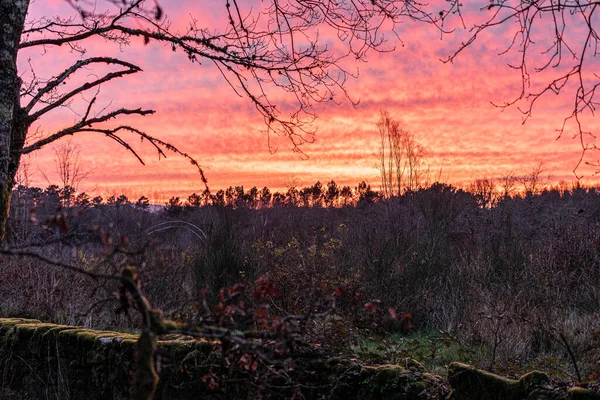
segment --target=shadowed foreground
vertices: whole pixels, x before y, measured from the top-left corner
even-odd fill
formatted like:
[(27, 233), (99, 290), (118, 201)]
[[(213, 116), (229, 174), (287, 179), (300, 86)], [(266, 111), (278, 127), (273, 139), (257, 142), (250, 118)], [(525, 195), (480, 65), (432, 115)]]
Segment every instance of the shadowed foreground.
[[(56, 398), (117, 399), (131, 398), (132, 371), (135, 367), (135, 352), (137, 335), (106, 331), (95, 331), (77, 327), (43, 323), (37, 320), (12, 318), (0, 320), (0, 372), (2, 379), (0, 394), (4, 392), (22, 399)], [(316, 353), (309, 355), (304, 353), (306, 372), (313, 377), (301, 382), (305, 386), (304, 395), (308, 398), (352, 398), (419, 399), (436, 398), (435, 392), (440, 388), (441, 378), (420, 371), (417, 365), (406, 367), (395, 365), (366, 366), (356, 361), (331, 356), (324, 353)], [(238, 379), (240, 384), (228, 386), (226, 390), (209, 388), (206, 382), (207, 365), (217, 366), (220, 361), (214, 351), (213, 344), (207, 341), (181, 340), (163, 340), (158, 343), (160, 380), (155, 399), (240, 398), (286, 398), (285, 387), (279, 390), (268, 382), (261, 388), (249, 385), (241, 370)]]
[[(135, 365), (135, 351), (138, 335), (107, 331), (97, 331), (71, 326), (50, 324), (30, 319), (7, 318), (0, 320), (0, 372), (1, 380), (0, 399), (15, 397), (26, 399), (51, 398), (126, 399), (131, 397), (132, 378)], [(441, 377), (423, 372), (418, 363), (407, 361), (406, 366), (394, 365), (366, 366), (355, 360), (349, 360), (321, 352), (305, 358), (306, 371), (313, 378), (304, 382), (306, 398), (363, 399), (447, 399), (448, 385)], [(217, 365), (219, 360), (210, 341), (179, 340), (159, 340), (159, 349), (160, 381), (155, 399), (239, 398), (286, 398), (285, 391), (278, 392), (274, 385), (265, 390), (246, 383), (240, 373), (240, 385), (232, 385), (225, 390), (210, 388), (203, 377), (206, 365)], [(480, 400), (531, 400), (554, 399), (593, 400), (600, 399), (600, 388), (570, 388), (550, 381), (546, 374), (534, 371), (515, 381), (458, 363), (451, 363), (448, 372), (448, 382), (453, 390), (449, 399)]]

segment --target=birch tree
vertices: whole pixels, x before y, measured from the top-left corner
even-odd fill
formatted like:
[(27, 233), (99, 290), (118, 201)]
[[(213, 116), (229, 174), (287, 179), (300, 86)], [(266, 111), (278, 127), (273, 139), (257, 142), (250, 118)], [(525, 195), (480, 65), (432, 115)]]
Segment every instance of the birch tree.
[(381, 111), (377, 126), (379, 133), (379, 146), (377, 154), (381, 181), (381, 191), (384, 197), (388, 198), (417, 190), (425, 184), (429, 175), (429, 168), (426, 163), (426, 150), (415, 138), (414, 134), (401, 128), (399, 122), (390, 116), (388, 111)]

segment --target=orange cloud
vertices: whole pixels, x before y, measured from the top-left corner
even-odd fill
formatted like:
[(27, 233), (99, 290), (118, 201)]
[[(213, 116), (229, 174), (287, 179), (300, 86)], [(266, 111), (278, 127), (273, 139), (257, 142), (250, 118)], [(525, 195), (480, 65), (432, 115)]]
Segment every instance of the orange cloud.
[[(91, 54), (109, 54), (136, 63), (144, 72), (103, 85), (98, 106), (156, 109), (156, 115), (123, 119), (112, 123), (130, 123), (149, 133), (167, 141), (193, 156), (205, 167), (210, 187), (216, 189), (234, 185), (282, 188), (285, 180), (295, 175), (306, 185), (319, 180), (323, 183), (333, 179), (339, 184), (354, 185), (364, 179), (377, 186), (379, 178), (375, 166), (378, 141), (376, 123), (380, 109), (386, 109), (428, 149), (432, 172), (441, 170), (452, 182), (465, 182), (482, 173), (497, 174), (530, 169), (536, 163), (543, 161), (554, 177), (569, 180), (580, 156), (581, 146), (567, 134), (558, 141), (556, 130), (568, 114), (571, 98), (546, 98), (535, 108), (532, 118), (522, 126), (520, 112), (513, 107), (503, 111), (489, 103), (513, 100), (520, 92), (520, 75), (505, 65), (511, 56), (496, 56), (510, 41), (508, 27), (485, 35), (451, 64), (440, 63), (460, 42), (462, 33), (439, 40), (439, 33), (427, 26), (408, 23), (400, 34), (405, 45), (392, 53), (371, 53), (366, 63), (350, 64), (360, 72), (359, 80), (349, 80), (347, 88), (351, 98), (361, 100), (356, 109), (338, 93), (341, 104), (315, 104), (317, 134), (315, 143), (302, 147), (310, 159), (305, 160), (293, 153), (288, 138), (270, 137), (270, 144), (278, 151), (271, 155), (262, 118), (248, 100), (238, 97), (209, 61), (200, 65), (190, 63), (184, 55), (156, 43), (134, 43), (122, 53), (111, 44), (97, 39), (89, 43)], [(103, 192), (126, 190), (162, 198), (201, 190), (197, 173), (187, 161), (174, 155), (160, 161), (150, 146), (142, 144), (134, 136), (128, 137), (147, 162), (143, 167), (122, 148), (99, 135), (75, 138), (83, 146), (83, 163), (94, 170), (85, 186)], [(165, 4), (166, 13), (172, 13), (175, 26), (186, 26), (189, 13), (203, 17), (197, 22), (208, 27), (222, 19), (220, 6), (207, 11), (196, 3), (183, 1), (176, 7)], [(52, 49), (45, 56), (28, 52), (37, 67), (49, 76), (61, 72), (74, 58), (63, 49)], [(63, 110), (42, 120), (46, 134), (75, 121), (76, 117), (70, 110)], [(39, 168), (51, 169), (53, 153), (50, 146), (33, 159)], [(38, 14), (65, 8), (57, 3), (50, 5), (35, 3)], [(293, 97), (274, 96), (281, 110), (293, 104)], [(27, 66), (25, 57), (21, 57), (19, 66), (24, 70)], [(580, 171), (589, 176), (593, 171), (585, 168)], [(45, 183), (39, 176), (34, 181), (41, 185)]]

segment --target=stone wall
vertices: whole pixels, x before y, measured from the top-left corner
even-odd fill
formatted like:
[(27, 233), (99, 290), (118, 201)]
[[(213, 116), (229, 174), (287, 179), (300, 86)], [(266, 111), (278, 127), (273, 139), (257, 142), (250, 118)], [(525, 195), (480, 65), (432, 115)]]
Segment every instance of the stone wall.
[[(83, 399), (88, 400), (113, 399), (117, 400), (130, 398), (135, 361), (136, 335), (107, 331), (97, 331), (77, 327), (51, 324), (29, 319), (0, 319), (0, 400), (17, 399)], [(448, 381), (427, 373), (416, 362), (407, 362), (405, 366), (393, 365), (366, 366), (357, 361), (336, 357), (319, 357), (304, 361), (304, 366), (313, 373), (311, 382), (298, 382), (304, 384), (304, 398), (417, 400), (424, 399), (483, 400), (600, 400), (600, 383), (586, 388), (570, 387), (566, 384), (552, 382), (546, 374), (534, 371), (514, 380), (503, 377), (461, 363), (453, 363), (448, 367)], [(160, 400), (215, 399), (251, 399), (259, 397), (256, 388), (243, 382), (230, 386), (225, 390), (211, 390), (202, 379), (207, 370), (207, 365), (217, 365), (219, 361), (210, 342), (189, 340), (161, 340), (158, 344), (157, 366), (161, 377), (155, 398)], [(261, 393), (262, 398), (286, 398), (285, 394), (272, 391)]]
[(448, 400), (600, 400), (600, 390), (591, 384), (591, 388), (569, 387), (563, 383), (552, 382), (546, 374), (538, 371), (533, 371), (524, 375), (518, 379), (510, 379), (460, 363), (452, 363), (448, 369), (448, 380), (453, 390)]
[[(78, 327), (50, 324), (33, 319), (0, 319), (0, 400), (11, 398), (30, 399), (126, 399), (131, 397), (132, 378), (135, 365), (135, 347), (138, 336), (108, 331), (96, 331)], [(400, 400), (433, 398), (444, 387), (440, 378), (423, 372), (415, 365), (405, 367), (396, 365), (366, 366), (356, 361), (332, 357), (307, 361), (305, 365), (314, 372), (313, 382), (299, 382), (314, 385), (303, 394), (308, 398), (359, 399), (385, 399)], [(254, 398), (259, 397), (252, 385), (242, 384), (230, 386), (226, 391), (210, 390), (202, 380), (207, 364), (218, 364), (211, 343), (191, 340), (185, 341), (159, 341), (157, 365), (161, 377), (155, 398), (163, 400), (180, 399), (217, 399)], [(271, 391), (263, 398), (286, 398), (283, 394)]]
[[(20, 398), (27, 399), (49, 398), (54, 399), (125, 399), (130, 398), (135, 347), (138, 336), (134, 335), (108, 331), (97, 331), (76, 327), (43, 323), (37, 320), (13, 319), (0, 319), (0, 390), (4, 389), (18, 392)], [(161, 369), (159, 394), (161, 399), (175, 399), (184, 398), (177, 388), (183, 381), (182, 362), (190, 354), (199, 355), (203, 352), (209, 354), (213, 348), (207, 343), (191, 341), (163, 341), (159, 343)]]

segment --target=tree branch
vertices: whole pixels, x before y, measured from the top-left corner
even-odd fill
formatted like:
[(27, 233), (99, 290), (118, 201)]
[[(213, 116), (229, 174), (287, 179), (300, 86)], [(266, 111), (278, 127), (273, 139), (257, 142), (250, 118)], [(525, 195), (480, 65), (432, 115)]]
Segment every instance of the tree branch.
[(96, 273), (89, 271), (85, 269), (61, 262), (44, 256), (38, 253), (32, 251), (7, 248), (0, 248), (0, 254), (11, 256), (34, 258), (42, 261), (47, 264), (74, 272), (79, 273), (94, 279), (106, 279), (119, 280), (121, 279), (120, 275), (112, 275)]
[(113, 79), (141, 71), (141, 68), (133, 64), (118, 59), (107, 57), (95, 57), (76, 62), (76, 63), (55, 78), (48, 82), (43, 88), (39, 89), (37, 93), (24, 109), (28, 112), (46, 95), (50, 93), (63, 83), (73, 74), (78, 70), (86, 66), (93, 64), (100, 63), (109, 65), (114, 64), (123, 66), (129, 69), (108, 73), (104, 76), (91, 82), (87, 82), (84, 84), (59, 97), (55, 100), (51, 101), (49, 105), (34, 113), (29, 116), (31, 123), (51, 110), (60, 106), (76, 95)]
[[(451, 62), (461, 53), (473, 44), (485, 32), (489, 33), (496, 27), (512, 27), (512, 40), (507, 48), (498, 55), (515, 55), (518, 61), (514, 63), (509, 62), (508, 66), (518, 71), (521, 76), (521, 89), (519, 94), (508, 101), (493, 105), (503, 109), (509, 107), (516, 106), (523, 116), (523, 124), (528, 121), (541, 98), (551, 93), (558, 95), (566, 91), (574, 93), (571, 111), (563, 120), (558, 132), (558, 139), (562, 136), (568, 126), (569, 121), (573, 123), (574, 137), (580, 141), (582, 153), (574, 173), (581, 164), (596, 165), (584, 161), (585, 152), (599, 149), (590, 138), (595, 138), (592, 132), (586, 131), (581, 118), (588, 113), (593, 117), (599, 101), (595, 101), (596, 90), (600, 85), (600, 75), (593, 72), (593, 59), (599, 56), (600, 37), (594, 23), (600, 2), (591, 0), (581, 1), (577, 0), (551, 1), (538, 0), (524, 1), (494, 0), (479, 10), (484, 17), (483, 22), (473, 24), (469, 30), (468, 37), (442, 61)], [(447, 11), (443, 12), (443, 19), (449, 18), (460, 8), (460, 1), (452, 0)], [(536, 76), (542, 79), (536, 81)]]
[[(355, 104), (343, 87), (349, 76), (356, 77), (345, 68), (342, 62), (345, 58), (363, 59), (368, 50), (383, 51), (393, 50), (394, 46), (387, 47), (387, 39), (382, 31), (387, 21), (391, 23), (393, 32), (404, 17), (436, 24), (439, 18), (425, 11), (424, 4), (386, 0), (319, 1), (309, 0), (274, 0), (261, 5), (259, 10), (244, 10), (241, 2), (231, 0), (225, 4), (228, 23), (221, 32), (198, 27), (194, 19), (184, 33), (173, 31), (168, 20), (148, 11), (151, 2), (144, 0), (126, 1), (114, 16), (106, 12), (98, 14), (87, 11), (81, 14), (82, 22), (71, 19), (41, 19), (32, 24), (19, 48), (25, 48), (68, 45), (83, 53), (82, 42), (96, 35), (126, 47), (133, 37), (143, 38), (145, 44), (155, 41), (171, 46), (173, 51), (182, 50), (191, 62), (213, 61), (227, 81), (237, 93), (246, 96), (264, 117), (268, 134), (284, 135), (291, 139), (295, 151), (304, 154), (298, 147), (303, 143), (312, 141), (313, 130), (310, 126), (316, 117), (311, 108), (314, 103), (335, 101), (338, 94)], [(267, 95), (266, 85), (276, 88), (295, 97), (296, 108), (288, 114), (286, 110), (275, 107)], [(348, 50), (337, 53), (320, 39), (318, 28), (322, 25), (332, 28)], [(281, 118), (283, 111), (290, 118)]]
[(23, 148), (21, 151), (22, 154), (27, 154), (40, 149), (46, 145), (55, 141), (65, 136), (72, 135), (78, 132), (84, 131), (85, 129), (95, 124), (107, 121), (121, 115), (143, 115), (153, 114), (155, 110), (144, 110), (140, 108), (136, 109), (128, 109), (122, 108), (120, 109), (98, 117), (87, 119), (87, 114), (76, 124), (70, 127), (64, 129)]

